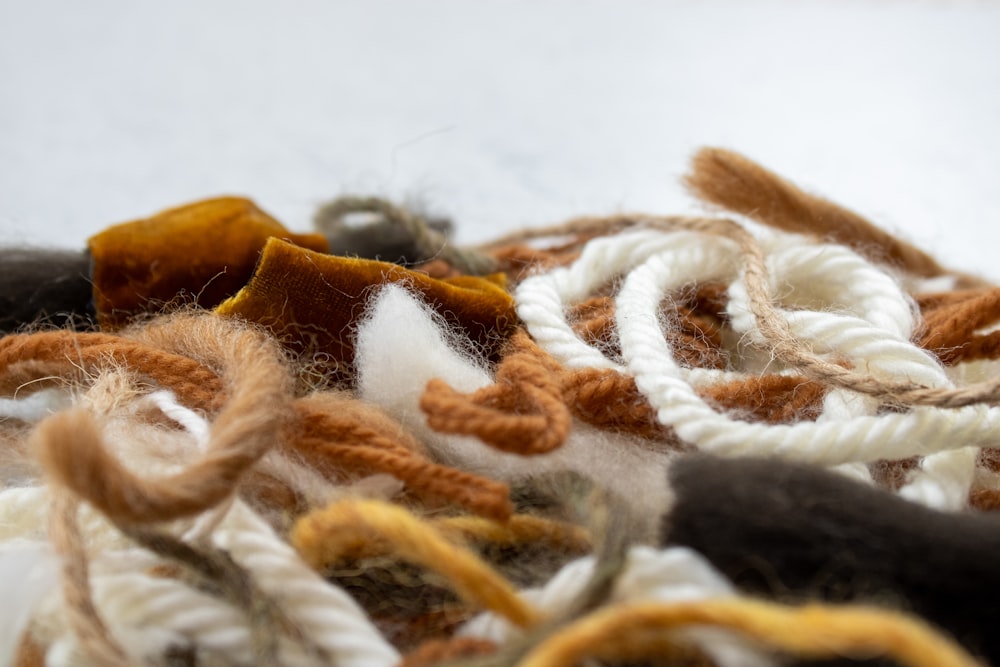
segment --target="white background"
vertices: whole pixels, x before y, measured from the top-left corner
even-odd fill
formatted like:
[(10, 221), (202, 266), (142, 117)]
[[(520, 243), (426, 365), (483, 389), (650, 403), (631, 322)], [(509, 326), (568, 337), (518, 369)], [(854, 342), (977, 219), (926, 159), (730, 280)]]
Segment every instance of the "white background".
[(1000, 226), (1000, 3), (982, 0), (944, 1), (745, 0), (728, 2), (388, 0), (376, 1), (290, 0), (0, 0), (0, 242), (83, 247), (88, 236), (105, 226), (196, 199), (225, 193), (248, 195), (292, 229), (306, 230), (318, 202), (354, 191), (420, 201), (457, 221), (460, 241), (484, 240), (515, 227), (559, 222), (570, 216), (633, 210), (678, 214), (700, 210), (677, 183), (696, 147), (715, 144), (739, 150), (812, 190), (841, 202), (931, 251), (946, 263), (1000, 279), (996, 257)]

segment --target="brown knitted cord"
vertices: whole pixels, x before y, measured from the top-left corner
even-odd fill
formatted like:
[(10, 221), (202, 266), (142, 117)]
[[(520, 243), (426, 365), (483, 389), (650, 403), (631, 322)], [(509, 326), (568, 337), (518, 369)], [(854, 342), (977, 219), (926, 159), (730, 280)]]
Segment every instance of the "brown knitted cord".
[(977, 359), (994, 358), (1000, 353), (1000, 333), (996, 332), (983, 335), (974, 335), (975, 331), (1000, 319), (1000, 288), (996, 288), (958, 302), (940, 306), (925, 314), (923, 332), (920, 341), (920, 345), (932, 351), (946, 364), (950, 364)]
[(56, 374), (60, 377), (77, 379), (113, 364), (126, 367), (138, 375), (171, 388), (183, 404), (208, 410), (216, 407), (221, 387), (215, 374), (197, 361), (115, 335), (60, 330), (7, 336), (0, 339), (0, 391), (11, 394), (28, 381), (22, 371), (33, 363), (37, 378), (47, 377), (36, 373)]
[(803, 377), (771, 374), (737, 380), (701, 389), (698, 394), (725, 409), (737, 411), (748, 411), (754, 419), (774, 424), (795, 422), (816, 419), (822, 410), (822, 400), (828, 390), (824, 386)]
[(993, 287), (985, 287), (987, 288), (969, 289), (960, 289), (943, 292), (937, 292), (923, 293), (914, 295), (914, 299), (923, 315), (928, 315), (936, 309), (957, 304), (980, 296), (994, 289)]
[(568, 436), (571, 424), (570, 414), (562, 400), (560, 388), (554, 374), (560, 368), (551, 357), (543, 354), (522, 329), (512, 336), (507, 353), (497, 370), (496, 383), (466, 395), (457, 392), (441, 379), (430, 380), (420, 400), (420, 408), (426, 413), (428, 426), (440, 432), (475, 436), (501, 451), (530, 455), (546, 453), (560, 446)]
[(224, 361), (226, 378), (231, 386), (229, 400), (212, 425), (208, 452), (180, 473), (157, 479), (144, 479), (129, 470), (105, 449), (98, 426), (90, 414), (80, 409), (73, 409), (51, 416), (39, 424), (32, 436), (39, 459), (50, 475), (98, 508), (116, 522), (164, 521), (194, 514), (218, 503), (231, 493), (244, 473), (279, 439), (289, 413), (291, 379), (274, 342), (257, 333), (212, 315), (174, 319), (177, 335), (196, 337), (215, 347), (216, 354)]
[(563, 398), (575, 416), (585, 422), (600, 428), (613, 429), (646, 438), (668, 441), (674, 444), (678, 442), (671, 429), (659, 424), (655, 411), (638, 389), (633, 378), (609, 369), (581, 369), (563, 372), (561, 379)]
[(740, 154), (720, 148), (702, 148), (692, 158), (691, 171), (684, 179), (685, 185), (699, 198), (750, 218), (758, 222), (789, 232), (812, 234), (847, 246), (878, 261), (891, 263), (921, 277), (933, 277), (950, 273), (928, 254), (880, 229), (856, 213), (820, 197), (806, 193), (790, 182)]
[(346, 411), (320, 412), (300, 402), (296, 407), (300, 422), (296, 435), (289, 439), (289, 445), (310, 464), (322, 470), (331, 468), (344, 472), (387, 473), (400, 480), (418, 497), (456, 504), (474, 513), (498, 519), (505, 519), (512, 513), (513, 507), (509, 499), (509, 489), (505, 484), (454, 468), (435, 463), (418, 451), (400, 444), (398, 437), (373, 429), (355, 414)]

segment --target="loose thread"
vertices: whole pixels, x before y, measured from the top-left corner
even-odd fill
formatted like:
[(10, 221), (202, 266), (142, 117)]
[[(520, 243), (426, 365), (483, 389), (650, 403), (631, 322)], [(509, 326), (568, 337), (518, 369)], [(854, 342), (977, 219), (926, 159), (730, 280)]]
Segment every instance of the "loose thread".
[(656, 658), (663, 631), (689, 625), (706, 625), (732, 630), (796, 656), (815, 659), (842, 657), (866, 658), (883, 654), (913, 667), (983, 667), (952, 640), (918, 619), (903, 614), (859, 606), (838, 607), (816, 604), (792, 607), (746, 599), (718, 599), (686, 603), (643, 603), (608, 608), (594, 613), (560, 630), (534, 649), (519, 663), (521, 667), (569, 667), (588, 657), (615, 659), (623, 653), (636, 657)]
[(316, 569), (322, 569), (330, 559), (328, 549), (340, 550), (339, 542), (359, 544), (374, 538), (388, 540), (400, 557), (432, 570), (445, 577), (466, 602), (495, 611), (520, 627), (530, 627), (540, 620), (537, 612), (518, 597), (508, 582), (472, 552), (449, 542), (436, 528), (399, 507), (375, 500), (344, 500), (306, 515), (296, 523), (291, 533), (291, 541), (302, 557)]

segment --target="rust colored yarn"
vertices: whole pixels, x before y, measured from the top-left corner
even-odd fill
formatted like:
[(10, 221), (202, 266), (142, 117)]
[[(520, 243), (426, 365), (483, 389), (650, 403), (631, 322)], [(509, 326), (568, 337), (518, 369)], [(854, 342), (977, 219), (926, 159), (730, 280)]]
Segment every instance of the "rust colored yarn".
[(952, 365), (960, 362), (981, 359), (994, 359), (1000, 356), (1000, 332), (977, 335), (974, 331), (1000, 320), (1000, 287), (979, 292), (963, 293), (959, 300), (939, 301), (934, 308), (925, 312), (923, 332), (919, 342), (921, 346), (932, 351), (946, 364)]
[(678, 444), (671, 430), (658, 422), (655, 411), (638, 389), (633, 378), (612, 370), (596, 369), (581, 369), (563, 372), (561, 382), (564, 400), (574, 415), (583, 421), (599, 428), (612, 429), (651, 439), (668, 440)]
[(473, 637), (456, 637), (449, 639), (434, 639), (426, 641), (405, 655), (396, 667), (427, 667), (443, 662), (492, 655), (498, 648), (496, 644), (490, 640)]
[(770, 374), (730, 382), (705, 388), (699, 391), (701, 395), (727, 410), (748, 411), (752, 418), (774, 424), (816, 419), (821, 410), (821, 402), (828, 388), (805, 377)]
[(371, 474), (377, 472), (387, 473), (404, 482), (411, 493), (422, 499), (461, 506), (474, 513), (498, 519), (506, 519), (513, 510), (507, 484), (430, 461), (420, 444), (397, 423), (380, 411), (355, 400), (318, 395), (296, 401), (298, 420), (288, 445), (311, 465), (328, 472)]
[(503, 451), (529, 455), (546, 453), (560, 446), (568, 435), (571, 423), (570, 414), (561, 397), (560, 387), (555, 374), (559, 369), (558, 364), (536, 346), (522, 329), (511, 338), (507, 353), (497, 370), (496, 383), (478, 390), (467, 396), (452, 389), (444, 380), (431, 379), (420, 401), (420, 407), (427, 414), (429, 427), (441, 432), (474, 436)]
[(61, 330), (6, 336), (0, 340), (0, 392), (12, 393), (25, 383), (54, 375), (62, 378), (80, 380), (85, 376), (112, 365), (122, 366), (139, 376), (171, 389), (184, 404), (208, 410), (217, 406), (221, 386), (215, 373), (197, 361), (119, 336), (100, 333), (82, 333)]

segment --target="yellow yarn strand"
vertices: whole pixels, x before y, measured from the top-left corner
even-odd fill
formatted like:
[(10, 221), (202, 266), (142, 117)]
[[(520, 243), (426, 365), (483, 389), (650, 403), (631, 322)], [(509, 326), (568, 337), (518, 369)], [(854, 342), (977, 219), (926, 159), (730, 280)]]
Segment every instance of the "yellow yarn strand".
[(432, 523), (422, 520), (400, 507), (378, 500), (349, 499), (340, 501), (306, 515), (296, 522), (291, 534), (291, 541), (304, 559), (317, 569), (373, 538), (387, 541), (396, 555), (410, 562), (427, 568), (445, 577), (464, 601), (489, 609), (521, 627), (530, 627), (540, 620), (540, 614), (518, 596), (508, 581), (467, 548), (450, 542)]
[(785, 652), (805, 658), (828, 658), (841, 656), (867, 658), (884, 655), (911, 667), (984, 667), (956, 643), (919, 619), (905, 614), (855, 605), (837, 606), (817, 604), (793, 607), (749, 599), (737, 598), (671, 604), (646, 603), (603, 609), (563, 628), (536, 647), (519, 663), (519, 667), (568, 667), (578, 664), (586, 657), (613, 658), (626, 648), (633, 657), (646, 647), (649, 658), (663, 643), (652, 640), (656, 632), (688, 625), (713, 626), (735, 631)]
[(588, 551), (591, 547), (591, 539), (587, 530), (572, 523), (556, 521), (526, 514), (512, 515), (505, 523), (478, 516), (466, 515), (440, 518), (433, 520), (433, 524), (447, 534), (454, 534), (461, 539), (484, 542), (499, 546), (514, 546), (522, 544), (545, 544), (566, 549), (570, 551)]

